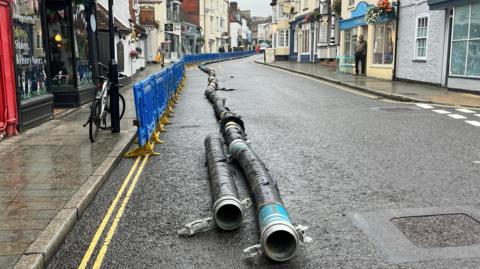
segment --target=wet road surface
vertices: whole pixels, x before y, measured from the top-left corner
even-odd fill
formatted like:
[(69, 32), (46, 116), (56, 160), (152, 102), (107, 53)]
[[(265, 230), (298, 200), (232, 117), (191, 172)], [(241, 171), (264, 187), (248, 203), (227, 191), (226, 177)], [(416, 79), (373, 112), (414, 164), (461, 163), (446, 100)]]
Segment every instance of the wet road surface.
[[(257, 243), (259, 236), (253, 208), (248, 209), (244, 225), (238, 230), (231, 232), (211, 232), (197, 235), (191, 238), (179, 238), (176, 233), (185, 223), (210, 215), (211, 200), (205, 164), (203, 141), (206, 135), (219, 130), (211, 105), (203, 95), (207, 82), (206, 75), (194, 68), (188, 69), (186, 86), (166, 133), (161, 135), (166, 144), (155, 147), (161, 155), (152, 157), (146, 162), (108, 244), (101, 264), (102, 268), (396, 268), (478, 268), (480, 259), (455, 259), (424, 261), (396, 264), (389, 262), (384, 253), (352, 220), (355, 213), (382, 209), (440, 207), (459, 205), (478, 207), (478, 179), (480, 154), (478, 143), (479, 127), (464, 120), (475, 121), (474, 114), (454, 110), (450, 108), (426, 107), (391, 102), (341, 89), (307, 78), (253, 63), (251, 58), (212, 64), (220, 81), (220, 87), (236, 89), (218, 93), (227, 98), (227, 107), (243, 116), (247, 133), (257, 154), (261, 157), (278, 183), (281, 195), (294, 223), (309, 226), (308, 234), (314, 241), (303, 247), (295, 258), (285, 263), (275, 263), (261, 257), (252, 261), (242, 258), (242, 249)], [(114, 198), (136, 161), (138, 170), (142, 160), (124, 159), (113, 172), (83, 216), (77, 223), (48, 268), (78, 268)], [(110, 220), (86, 264), (88, 269), (97, 261), (107, 233), (114, 222)], [(239, 186), (240, 200), (249, 196), (246, 187), (241, 180)], [(466, 119), (452, 117), (451, 114), (463, 115)], [(432, 110), (444, 110), (452, 113), (444, 114)]]

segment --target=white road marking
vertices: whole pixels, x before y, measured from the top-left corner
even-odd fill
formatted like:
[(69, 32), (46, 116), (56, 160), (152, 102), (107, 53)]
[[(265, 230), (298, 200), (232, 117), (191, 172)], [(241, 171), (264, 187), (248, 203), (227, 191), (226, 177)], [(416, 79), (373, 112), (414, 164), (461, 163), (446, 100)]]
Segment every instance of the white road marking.
[(478, 121), (465, 121), (465, 122), (474, 126), (480, 127), (480, 122)]
[(480, 117), (480, 114), (475, 114), (475, 116)]
[(450, 114), (450, 112), (445, 110), (431, 110), (434, 112), (441, 114)]
[(455, 119), (466, 119), (467, 117), (457, 114), (449, 114), (448, 116)]
[(433, 106), (426, 104), (416, 104), (417, 106), (425, 109), (430, 109), (435, 108)]
[(467, 109), (455, 109), (460, 112), (465, 113), (472, 114), (477, 112)]

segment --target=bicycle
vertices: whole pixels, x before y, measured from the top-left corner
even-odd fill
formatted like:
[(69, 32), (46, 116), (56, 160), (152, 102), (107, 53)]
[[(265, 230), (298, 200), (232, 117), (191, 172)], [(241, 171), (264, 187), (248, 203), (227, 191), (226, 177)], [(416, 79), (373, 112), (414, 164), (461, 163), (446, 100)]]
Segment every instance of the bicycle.
[[(89, 124), (89, 135), (91, 143), (95, 142), (98, 136), (99, 129), (108, 130), (112, 127), (109, 125), (110, 121), (107, 116), (110, 112), (110, 91), (111, 83), (108, 78), (108, 67), (100, 62), (97, 64), (104, 69), (103, 70), (107, 72), (106, 76), (101, 75), (97, 77), (99, 80), (103, 81), (100, 92), (97, 88), (97, 93), (90, 106), (90, 115), (88, 121), (84, 125), (85, 128)], [(125, 100), (123, 96), (119, 92), (119, 116), (121, 120), (123, 116), (125, 111)], [(127, 76), (119, 73), (119, 78), (126, 78)], [(118, 85), (118, 87), (122, 87), (122, 85)]]

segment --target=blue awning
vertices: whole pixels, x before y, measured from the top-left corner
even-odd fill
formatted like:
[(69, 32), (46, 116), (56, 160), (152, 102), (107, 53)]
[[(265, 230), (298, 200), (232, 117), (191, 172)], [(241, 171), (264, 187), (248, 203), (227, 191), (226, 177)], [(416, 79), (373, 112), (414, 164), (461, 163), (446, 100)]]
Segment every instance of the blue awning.
[(351, 15), (350, 19), (340, 20), (339, 24), (340, 30), (349, 29), (358, 26), (368, 25), (367, 24), (365, 20), (365, 14), (369, 6), (369, 4), (364, 1), (360, 1), (357, 5), (354, 10), (351, 11)]

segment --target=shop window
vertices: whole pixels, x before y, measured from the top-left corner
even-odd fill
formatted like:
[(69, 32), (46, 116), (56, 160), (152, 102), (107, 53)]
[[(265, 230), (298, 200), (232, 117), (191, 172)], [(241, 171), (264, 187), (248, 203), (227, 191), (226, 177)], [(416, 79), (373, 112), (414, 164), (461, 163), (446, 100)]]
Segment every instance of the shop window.
[(22, 100), (41, 95), (46, 93), (45, 55), (43, 45), (43, 35), (41, 23), (40, 10), (39, 1), (20, 1), (13, 5), (13, 21), (15, 57), (15, 70), (17, 90), (20, 94)]
[(288, 47), (289, 43), (289, 30), (285, 29), (281, 29), (283, 30), (279, 30), (277, 35), (278, 41), (277, 45), (279, 46), (277, 47)]
[(423, 15), (419, 15), (416, 20), (417, 24), (416, 28), (415, 47), (415, 58), (418, 59), (426, 59), (427, 47), (428, 24), (428, 16)]
[(393, 42), (394, 38), (394, 21), (389, 22), (375, 25), (374, 33), (373, 56), (373, 64), (393, 64), (393, 51), (394, 47)]
[(452, 75), (474, 77), (480, 77), (480, 3), (475, 4), (455, 7), (452, 38), (451, 53), (450, 74)]
[(93, 83), (92, 73), (92, 69), (90, 63), (89, 38), (88, 40), (87, 16), (85, 8), (82, 4), (73, 4), (74, 42), (74, 50), (77, 78), (77, 86), (89, 85)]
[(55, 4), (49, 5), (47, 9), (48, 41), (50, 49), (50, 70), (51, 86), (74, 86), (72, 42), (71, 38), (72, 34), (70, 30), (71, 22), (69, 14), (70, 14), (70, 6), (67, 1), (63, 2), (55, 2)]
[(354, 62), (355, 48), (357, 41), (357, 28), (353, 28), (344, 31), (344, 41), (345, 39), (344, 47), (344, 51), (343, 55), (345, 56), (344, 64), (353, 64)]

